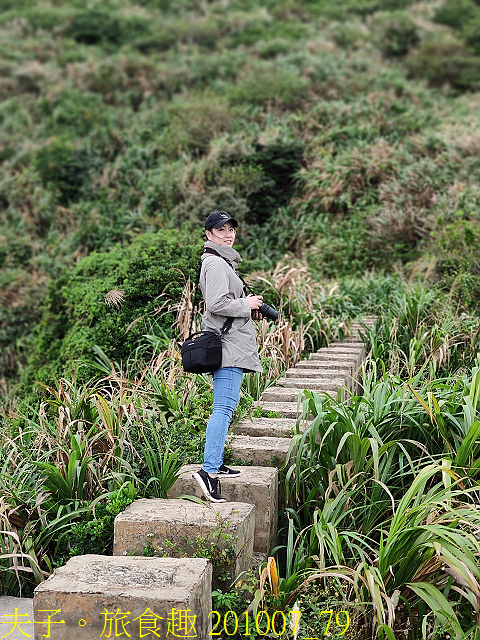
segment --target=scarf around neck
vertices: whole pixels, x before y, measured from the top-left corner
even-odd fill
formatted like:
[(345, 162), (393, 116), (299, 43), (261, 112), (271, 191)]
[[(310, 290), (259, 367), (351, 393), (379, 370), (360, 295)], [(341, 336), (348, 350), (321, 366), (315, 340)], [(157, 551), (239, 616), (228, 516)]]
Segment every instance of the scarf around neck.
[(205, 248), (210, 248), (214, 250), (229, 262), (236, 271), (238, 266), (242, 259), (240, 255), (233, 247), (229, 247), (225, 245), (216, 245), (213, 241), (207, 240), (204, 245)]

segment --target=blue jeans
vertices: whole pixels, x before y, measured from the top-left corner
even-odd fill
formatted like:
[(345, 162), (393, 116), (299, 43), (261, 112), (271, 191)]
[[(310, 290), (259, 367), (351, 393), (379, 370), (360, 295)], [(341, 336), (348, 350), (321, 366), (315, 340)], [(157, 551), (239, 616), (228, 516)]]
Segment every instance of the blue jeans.
[(225, 442), (230, 421), (239, 401), (240, 389), (243, 373), (242, 368), (230, 367), (224, 367), (215, 371), (213, 375), (214, 397), (212, 413), (207, 426), (203, 468), (207, 473), (216, 474), (223, 462), (223, 455)]

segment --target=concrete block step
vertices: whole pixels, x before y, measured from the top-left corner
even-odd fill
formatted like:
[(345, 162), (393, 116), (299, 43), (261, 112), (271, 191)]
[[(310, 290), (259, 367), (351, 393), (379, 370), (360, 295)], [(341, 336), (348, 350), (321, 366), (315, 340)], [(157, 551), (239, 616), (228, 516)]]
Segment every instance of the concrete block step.
[(352, 373), (354, 366), (347, 361), (342, 363), (338, 363), (335, 361), (311, 360), (299, 361), (294, 367), (288, 369), (285, 373), (285, 377), (291, 377), (297, 374), (304, 375), (302, 370), (314, 371), (312, 370), (317, 370), (319, 376), (330, 375), (334, 376), (338, 373)]
[[(211, 503), (203, 504), (177, 499), (139, 499), (130, 504), (124, 511), (116, 516), (114, 523), (114, 541), (113, 552), (114, 556), (125, 555), (143, 556), (145, 547), (152, 547), (160, 553), (167, 552), (169, 556), (194, 555), (194, 541), (200, 536), (207, 536), (218, 530), (220, 523), (224, 523), (226, 533), (232, 533), (235, 537), (236, 563), (231, 568), (232, 580), (242, 572), (250, 569), (252, 564), (253, 545), (255, 522), (255, 505), (237, 502)], [(169, 541), (176, 546), (171, 548)]]
[[(0, 596), (0, 618), (6, 625), (5, 629), (1, 630), (5, 632), (4, 638), (8, 636), (8, 640), (23, 640), (27, 637), (33, 637), (34, 633), (34, 615), (33, 598), (22, 598), (10, 596)], [(19, 621), (18, 626), (14, 627), (13, 622), (16, 608)], [(46, 634), (47, 629), (44, 625), (42, 633)], [(3, 621), (3, 617), (8, 617), (8, 619)]]
[(254, 407), (260, 408), (266, 411), (271, 411), (277, 413), (279, 417), (292, 418), (296, 418), (302, 415), (302, 403), (298, 406), (297, 402), (270, 402), (262, 401), (255, 404)]
[(355, 353), (364, 352), (365, 349), (363, 344), (357, 343), (353, 343), (347, 344), (343, 343), (339, 345), (329, 345), (328, 347), (324, 347), (318, 350), (314, 353), (330, 353), (341, 354), (345, 353), (348, 354)]
[(329, 371), (322, 368), (312, 366), (311, 368), (304, 367), (292, 369), (285, 372), (285, 377), (281, 380), (292, 381), (298, 378), (304, 379), (305, 378), (309, 378), (313, 380), (325, 380), (326, 382), (347, 380), (352, 374), (352, 367), (344, 368), (342, 370), (338, 370)]
[[(341, 377), (337, 375), (335, 378), (329, 377), (310, 377), (306, 375), (302, 375), (294, 378), (279, 378), (277, 381), (277, 387), (291, 388), (306, 389), (337, 390), (348, 383), (347, 376)], [(276, 387), (271, 387), (268, 389), (272, 389)]]
[(290, 439), (284, 438), (268, 437), (235, 436), (230, 446), (234, 457), (245, 462), (250, 462), (254, 465), (263, 466), (280, 466), (285, 460), (290, 444)]
[[(301, 388), (297, 386), (293, 388), (281, 387), (271, 387), (262, 393), (260, 400), (271, 403), (277, 403), (293, 402), (303, 395), (306, 389), (305, 387)], [(327, 385), (322, 385), (327, 388), (320, 388), (320, 387), (308, 389), (317, 393), (324, 393), (336, 397), (339, 390), (342, 389), (342, 385), (327, 387)]]
[(356, 389), (357, 383), (355, 379), (349, 376), (345, 376), (343, 379), (326, 380), (321, 378), (309, 377), (303, 377), (283, 379), (277, 381), (280, 387), (281, 386), (292, 389), (306, 389), (311, 391), (324, 392), (331, 392), (335, 394), (340, 388), (344, 388), (352, 390)]
[[(266, 436), (269, 437), (291, 437), (296, 431), (297, 420), (292, 418), (254, 418), (251, 420), (247, 418), (242, 420), (236, 425), (231, 425), (230, 430), (237, 435), (250, 435), (256, 437)], [(299, 428), (301, 432), (306, 428), (306, 424), (300, 424)]]
[[(64, 566), (57, 568), (48, 579), (36, 587), (34, 594), (35, 639), (48, 638), (55, 640), (89, 640), (102, 637), (114, 637), (111, 633), (104, 635), (106, 630), (113, 630), (106, 622), (105, 611), (112, 612), (108, 619), (114, 619), (115, 611), (122, 612), (125, 616), (117, 618), (119, 635), (124, 635), (123, 629), (128, 631), (127, 636), (136, 640), (144, 637), (148, 614), (156, 623), (156, 636), (163, 638), (167, 636), (173, 608), (182, 611), (188, 610), (197, 617), (193, 619), (196, 638), (208, 638), (212, 627), (211, 600), (212, 564), (203, 558), (130, 557), (126, 556), (115, 557), (91, 554), (73, 557)], [(141, 616), (145, 622), (142, 629)], [(47, 624), (51, 616), (51, 625)]]
[(340, 349), (345, 348), (348, 350), (353, 349), (356, 345), (359, 349), (364, 347), (363, 341), (359, 340), (358, 341), (355, 345), (355, 343), (350, 343), (346, 346), (344, 341), (336, 341), (329, 343), (327, 347), (324, 347), (320, 349), (337, 349), (342, 350)]
[(312, 353), (308, 361), (308, 362), (315, 361), (326, 361), (339, 363), (349, 363), (355, 366), (359, 365), (363, 358), (363, 353), (359, 351), (355, 352), (346, 353), (342, 352), (335, 353), (331, 352), (319, 352)]
[[(278, 471), (276, 467), (253, 466), (236, 466), (228, 465), (232, 468), (241, 471), (240, 475), (235, 477), (220, 477), (221, 483), (221, 494), (231, 503), (249, 503), (255, 505), (255, 522), (253, 552), (269, 554), (276, 543), (276, 534), (278, 510)], [(203, 498), (203, 494), (192, 474), (199, 469), (200, 465), (186, 465), (180, 469), (179, 477), (168, 493), (168, 498), (177, 498), (182, 495), (192, 495)]]

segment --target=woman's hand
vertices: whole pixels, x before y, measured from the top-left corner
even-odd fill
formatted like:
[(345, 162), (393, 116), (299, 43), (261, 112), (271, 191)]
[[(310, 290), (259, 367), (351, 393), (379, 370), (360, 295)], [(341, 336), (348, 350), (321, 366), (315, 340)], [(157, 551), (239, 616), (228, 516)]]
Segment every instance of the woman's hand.
[(254, 311), (258, 309), (262, 306), (263, 302), (263, 296), (258, 296), (251, 294), (246, 297), (246, 298), (249, 303), (250, 306), (252, 311)]

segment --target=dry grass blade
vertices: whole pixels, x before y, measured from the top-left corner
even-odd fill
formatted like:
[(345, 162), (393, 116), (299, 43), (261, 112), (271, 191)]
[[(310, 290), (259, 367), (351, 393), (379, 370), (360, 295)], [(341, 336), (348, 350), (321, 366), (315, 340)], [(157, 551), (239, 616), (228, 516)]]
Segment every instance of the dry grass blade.
[(117, 310), (119, 310), (125, 298), (125, 293), (118, 289), (113, 289), (108, 291), (104, 299), (106, 305)]
[[(176, 311), (176, 316), (175, 327), (182, 338), (188, 338), (191, 319), (193, 311), (193, 299), (195, 284), (188, 278), (179, 301), (175, 304), (173, 306), (174, 311)], [(192, 326), (192, 332), (196, 331)]]

